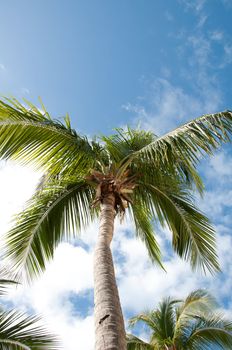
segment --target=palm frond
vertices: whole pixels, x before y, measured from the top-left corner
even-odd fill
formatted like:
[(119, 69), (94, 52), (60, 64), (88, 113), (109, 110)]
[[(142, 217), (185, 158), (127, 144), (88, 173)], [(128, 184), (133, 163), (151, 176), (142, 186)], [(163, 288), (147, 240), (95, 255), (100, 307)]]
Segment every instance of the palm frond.
[(161, 268), (165, 269), (164, 268), (161, 261), (161, 254), (159, 246), (157, 240), (156, 242), (155, 234), (152, 223), (152, 219), (151, 215), (142, 204), (138, 197), (137, 200), (135, 198), (135, 203), (128, 209), (130, 209), (130, 213), (135, 223), (136, 230), (136, 234), (146, 246), (148, 253), (149, 256), (152, 262), (158, 264)]
[(188, 316), (190, 314), (195, 314), (212, 312), (212, 309), (216, 307), (217, 305), (215, 298), (206, 290), (202, 289), (197, 289), (189, 294), (185, 300), (182, 303), (180, 307), (178, 307), (177, 314), (177, 320), (184, 316)]
[(232, 347), (232, 322), (225, 320), (223, 316), (215, 313), (207, 317), (199, 316), (201, 317), (196, 316), (195, 321), (192, 325), (192, 329), (189, 335), (189, 329), (186, 329), (186, 335), (183, 331), (183, 337), (186, 337), (185, 345), (187, 349), (194, 350), (211, 350), (213, 346), (218, 346), (224, 350), (230, 350)]
[(53, 173), (59, 173), (65, 169), (72, 168), (72, 170), (85, 171), (90, 169), (94, 161), (94, 155), (91, 146), (86, 138), (80, 136), (72, 129), (66, 118), (66, 126), (57, 120), (53, 120), (47, 113), (42, 112), (36, 107), (28, 102), (29, 107), (25, 107), (17, 101), (13, 99), (7, 103), (0, 100), (0, 156), (3, 158), (17, 160), (22, 164), (32, 164), (37, 168), (41, 167), (46, 171), (50, 170)]
[(160, 183), (158, 186), (150, 185), (143, 185), (144, 197), (144, 202), (147, 202), (151, 211), (153, 210), (154, 217), (158, 217), (159, 222), (164, 225), (166, 222), (173, 235), (172, 245), (174, 249), (180, 257), (190, 262), (193, 269), (202, 269), (205, 273), (207, 269), (212, 275), (215, 271), (219, 271), (219, 265), (217, 259), (215, 237), (215, 232), (209, 221), (192, 203), (189, 191), (180, 187), (175, 189), (175, 191), (165, 184)]
[(168, 133), (164, 136), (158, 137), (153, 141), (136, 152), (132, 153), (130, 157), (127, 158), (126, 163), (129, 164), (139, 158), (152, 162), (157, 168), (165, 169), (166, 166), (175, 168), (181, 173), (183, 173), (184, 168), (195, 182), (198, 188), (199, 184), (196, 175), (195, 168), (202, 156), (208, 154), (212, 155), (214, 151), (219, 148), (222, 143), (230, 141), (230, 135), (232, 132), (232, 111), (225, 111), (219, 113), (204, 115), (189, 122)]
[(150, 345), (150, 344), (145, 342), (137, 337), (131, 334), (127, 334), (127, 350), (154, 350), (154, 346)]
[(17, 216), (15, 220), (15, 226), (11, 229), (7, 235), (7, 241), (8, 247), (7, 256), (10, 261), (13, 261), (13, 265), (16, 271), (25, 270), (28, 277), (39, 274), (45, 267), (46, 261), (52, 258), (56, 247), (58, 243), (75, 235), (79, 231), (89, 224), (96, 212), (96, 210), (90, 208), (90, 204), (93, 199), (93, 194), (90, 188), (85, 181), (77, 179), (70, 181), (70, 177), (68, 180), (63, 179), (63, 182), (59, 180), (50, 181), (37, 192), (28, 203), (26, 209)]
[(153, 311), (148, 311), (137, 315), (129, 319), (128, 324), (129, 322), (129, 327), (134, 327), (138, 322), (142, 322), (149, 328), (153, 330), (154, 329), (156, 329), (157, 323), (156, 317), (156, 313)]
[(156, 323), (156, 328), (152, 331), (154, 331), (154, 338), (158, 340), (160, 344), (161, 343), (170, 342), (170, 341), (173, 337), (175, 325), (175, 305), (180, 301), (178, 300), (174, 300), (169, 297), (162, 300), (157, 309), (153, 314), (153, 318)]
[(15, 276), (5, 267), (1, 266), (3, 267), (0, 267), (0, 297), (6, 294), (8, 287), (15, 285), (17, 285), (19, 282), (15, 280)]
[(154, 141), (155, 135), (149, 131), (145, 131), (137, 129), (132, 129), (128, 127), (126, 130), (119, 128), (115, 129), (117, 133), (109, 136), (102, 136), (101, 139), (105, 144), (105, 148), (109, 153), (112, 160), (116, 163), (120, 164), (120, 162), (124, 162), (127, 157), (143, 148), (144, 147)]
[(140, 314), (130, 319), (129, 322), (130, 327), (134, 326), (139, 322), (143, 322), (149, 329), (152, 332), (149, 344), (154, 346), (154, 344), (159, 345), (162, 350), (163, 346), (172, 344), (172, 340), (174, 332), (175, 326), (175, 305), (180, 302), (178, 300), (174, 300), (170, 298), (165, 298), (159, 305), (157, 309)]
[(5, 312), (0, 312), (0, 350), (40, 350), (44, 349), (49, 350), (56, 350), (61, 349), (58, 339), (54, 335), (50, 334), (46, 329), (39, 324), (41, 318), (33, 316), (28, 316), (19, 312), (13, 311), (9, 311)]
[(206, 316), (212, 313), (212, 311), (217, 305), (215, 298), (206, 290), (199, 289), (190, 293), (187, 297), (176, 309), (176, 320), (175, 331), (173, 339), (176, 341), (181, 334), (182, 334), (182, 330), (186, 325), (189, 326), (190, 318), (196, 316), (196, 315), (201, 316)]

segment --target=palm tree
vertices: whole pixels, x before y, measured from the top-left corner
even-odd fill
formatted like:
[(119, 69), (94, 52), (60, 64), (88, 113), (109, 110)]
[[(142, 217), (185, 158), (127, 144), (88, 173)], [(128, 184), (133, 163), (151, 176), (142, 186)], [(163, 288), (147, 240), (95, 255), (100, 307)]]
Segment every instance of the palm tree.
[(219, 270), (215, 244), (215, 233), (208, 219), (195, 207), (192, 195), (195, 190), (203, 193), (203, 184), (196, 168), (202, 156), (213, 153), (223, 142), (227, 142), (232, 129), (232, 112), (228, 111), (202, 116), (159, 138), (150, 131), (116, 129), (115, 134), (97, 139), (89, 140), (72, 129), (68, 114), (62, 122), (52, 119), (42, 104), (42, 110), (29, 103), (26, 107), (13, 99), (0, 102), (0, 154), (3, 158), (17, 160), (23, 165), (30, 164), (44, 171), (44, 175), (34, 195), (23, 212), (18, 215), (15, 225), (7, 235), (8, 252), (7, 256), (13, 261), (14, 267), (18, 272), (24, 271), (30, 278), (44, 270), (47, 260), (53, 257), (55, 247), (64, 239), (75, 237), (78, 231), (84, 230), (90, 222), (99, 217), (100, 228), (94, 256), (95, 312), (95, 321), (96, 349), (126, 349), (126, 334), (115, 277), (110, 245), (113, 236), (115, 215), (123, 216), (126, 211), (134, 222), (136, 234), (145, 244), (152, 261), (162, 266), (161, 255), (154, 231), (154, 220), (168, 226), (173, 235), (172, 243), (174, 251), (181, 257), (190, 262), (193, 269), (199, 268), (212, 273)]
[[(5, 311), (1, 305), (0, 310), (0, 349), (3, 350), (56, 350), (61, 349), (58, 342), (56, 337), (51, 334), (40, 324), (41, 318), (37, 316), (29, 316), (21, 312), (14, 310), (9, 310)], [(8, 273), (1, 268), (0, 277), (1, 275), (0, 284), (0, 298), (4, 295), (6, 291), (6, 287), (13, 284), (18, 284), (10, 278)]]
[(230, 350), (232, 347), (232, 322), (225, 319), (221, 313), (216, 312), (216, 301), (209, 293), (203, 290), (196, 290), (188, 295), (186, 299), (182, 301), (173, 299), (169, 297), (163, 300), (156, 309), (138, 315), (130, 319), (129, 323), (131, 327), (135, 326), (138, 322), (142, 322), (150, 332), (150, 341), (146, 342), (131, 334), (127, 336), (127, 350), (206, 350), (217, 349)]

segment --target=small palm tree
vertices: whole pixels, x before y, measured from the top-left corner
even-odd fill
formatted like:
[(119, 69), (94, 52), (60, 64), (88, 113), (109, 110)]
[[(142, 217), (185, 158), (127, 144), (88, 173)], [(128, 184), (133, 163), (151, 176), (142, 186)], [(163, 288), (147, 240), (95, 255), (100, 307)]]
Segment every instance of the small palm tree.
[(135, 326), (138, 322), (145, 324), (151, 335), (148, 343), (131, 334), (127, 336), (127, 350), (208, 350), (217, 349), (230, 350), (232, 347), (232, 322), (225, 319), (223, 315), (216, 312), (216, 303), (213, 297), (207, 292), (203, 290), (196, 290), (188, 295), (186, 299), (182, 301), (173, 299), (169, 297), (163, 300), (156, 309), (138, 315), (130, 319), (129, 323), (131, 327)]
[[(0, 349), (3, 350), (56, 350), (61, 349), (58, 342), (56, 337), (51, 334), (40, 324), (41, 318), (37, 316), (28, 316), (21, 312), (13, 310), (4, 311), (3, 307), (1, 305), (0, 310)], [(1, 270), (0, 275), (0, 298), (4, 295), (6, 291), (7, 286), (18, 283), (12, 280), (4, 270)]]
[(9, 233), (7, 238), (8, 248), (8, 257), (13, 260), (15, 269), (19, 271), (24, 270), (29, 277), (39, 274), (45, 267), (47, 260), (53, 257), (55, 247), (64, 239), (75, 237), (78, 231), (85, 229), (89, 223), (100, 216), (100, 229), (94, 257), (95, 313), (96, 349), (126, 349), (126, 334), (115, 277), (110, 245), (114, 230), (114, 220), (116, 215), (123, 216), (126, 211), (135, 223), (136, 234), (145, 244), (152, 261), (162, 266), (161, 255), (154, 231), (154, 220), (168, 226), (173, 235), (172, 243), (174, 251), (184, 259), (190, 261), (192, 267), (214, 272), (219, 270), (215, 245), (215, 233), (208, 219), (195, 207), (192, 196), (196, 188), (202, 194), (203, 185), (196, 168), (203, 155), (212, 153), (224, 142), (229, 141), (229, 135), (232, 131), (232, 113), (229, 111), (203, 116), (192, 121), (161, 137), (157, 137), (152, 132), (128, 129), (117, 129), (114, 135), (101, 137), (99, 141), (89, 140), (72, 129), (68, 115), (64, 119), (64, 124), (51, 118), (42, 104), (42, 111), (29, 103), (27, 108), (14, 99), (0, 102), (0, 155), (7, 159), (17, 160), (24, 164), (33, 164), (45, 173), (34, 195), (23, 212), (18, 215), (15, 226)]

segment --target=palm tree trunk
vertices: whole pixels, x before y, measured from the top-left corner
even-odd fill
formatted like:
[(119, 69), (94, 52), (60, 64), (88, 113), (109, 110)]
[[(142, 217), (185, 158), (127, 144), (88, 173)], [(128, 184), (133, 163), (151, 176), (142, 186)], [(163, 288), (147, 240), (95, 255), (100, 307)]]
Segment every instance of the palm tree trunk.
[(94, 259), (94, 291), (95, 313), (95, 350), (126, 350), (126, 336), (123, 317), (116, 282), (112, 256), (110, 248), (110, 244), (113, 236), (115, 212), (114, 205), (115, 199), (113, 194), (108, 194), (104, 199), (101, 205), (100, 226), (98, 239), (95, 250)]

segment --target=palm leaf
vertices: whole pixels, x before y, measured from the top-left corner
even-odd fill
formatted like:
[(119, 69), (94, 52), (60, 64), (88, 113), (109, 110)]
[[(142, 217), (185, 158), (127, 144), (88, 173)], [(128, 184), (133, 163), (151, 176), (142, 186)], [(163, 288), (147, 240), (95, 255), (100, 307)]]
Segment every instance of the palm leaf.
[(63, 178), (63, 182), (56, 180), (43, 184), (43, 188), (37, 191), (37, 192), (28, 203), (26, 209), (15, 218), (15, 226), (11, 229), (7, 235), (7, 243), (9, 247), (7, 253), (7, 257), (13, 262), (14, 268), (19, 272), (24, 268), (28, 277), (39, 274), (45, 267), (46, 261), (52, 258), (57, 244), (63, 240), (75, 236), (77, 232), (86, 227), (93, 218), (95, 212), (94, 209), (90, 210), (90, 204), (93, 199), (93, 193), (85, 181), (75, 179), (75, 182)]
[(155, 135), (150, 132), (137, 129), (135, 130), (128, 127), (125, 129), (119, 128), (115, 129), (118, 133), (108, 136), (101, 136), (101, 140), (105, 143), (105, 149), (109, 152), (111, 159), (116, 163), (124, 162), (126, 158), (135, 152), (137, 152), (141, 149), (149, 144), (154, 141)]
[(128, 322), (130, 327), (134, 327), (138, 322), (142, 321), (147, 326), (152, 329), (155, 329), (157, 325), (156, 314), (153, 312), (148, 311), (137, 315), (131, 318), (130, 318)]
[(213, 346), (218, 346), (224, 350), (230, 350), (232, 347), (232, 322), (225, 320), (223, 316), (216, 313), (212, 315), (207, 317), (202, 316), (198, 317), (196, 315), (194, 324), (192, 326), (192, 330), (190, 335), (189, 333), (189, 329), (187, 330), (185, 335), (183, 331), (183, 336), (186, 336), (186, 340), (185, 345), (187, 349), (192, 350), (211, 350)]
[(69, 168), (80, 171), (84, 169), (90, 169), (94, 160), (92, 149), (86, 138), (80, 136), (71, 128), (66, 119), (66, 123), (67, 127), (59, 121), (50, 119), (52, 118), (47, 114), (44, 114), (33, 105), (29, 105), (29, 109), (25, 107), (15, 100), (10, 100), (11, 105), (0, 100), (0, 156), (9, 159), (17, 160), (24, 165), (29, 163), (35, 165), (37, 169), (43, 167), (47, 172), (49, 168), (52, 173), (58, 173)]
[(158, 243), (155, 238), (155, 234), (152, 223), (152, 218), (148, 211), (139, 201), (139, 197), (137, 200), (135, 198), (135, 204), (133, 204), (130, 208), (130, 213), (135, 223), (136, 230), (136, 234), (141, 240), (145, 245), (147, 249), (149, 257), (150, 257), (151, 261), (157, 264), (164, 269), (164, 268), (161, 261), (161, 254), (160, 249)]
[(211, 154), (224, 142), (229, 142), (232, 129), (232, 111), (225, 111), (219, 113), (204, 115), (179, 127), (163, 136), (157, 138), (149, 144), (128, 156), (125, 162), (126, 166), (138, 158), (152, 162), (158, 168), (174, 167), (182, 174), (184, 169), (185, 169), (195, 182), (198, 188), (199, 184), (196, 175), (195, 168), (202, 156), (206, 154)]
[(168, 338), (172, 338), (173, 336), (174, 329), (175, 325), (174, 312), (174, 308), (173, 308), (178, 301), (177, 300), (173, 300), (169, 298), (165, 298), (159, 306), (158, 315), (159, 322), (160, 326), (160, 330), (162, 330), (163, 335), (163, 339)]
[(191, 200), (190, 194), (188, 190), (179, 186), (174, 189), (169, 187), (176, 185), (173, 182), (169, 185), (160, 183), (156, 186), (147, 184), (143, 184), (143, 192), (144, 202), (147, 202), (150, 209), (153, 213), (154, 217), (157, 217), (160, 223), (164, 225), (166, 222), (173, 235), (173, 239), (172, 241), (173, 247), (180, 257), (190, 262), (193, 269), (203, 269), (203, 272), (207, 270), (212, 273), (219, 270), (219, 265), (217, 259), (215, 237), (215, 232), (209, 221), (201, 212), (196, 209)]
[(5, 268), (7, 267), (1, 267), (0, 270), (0, 297), (6, 294), (8, 287), (13, 285), (17, 285), (18, 283), (15, 279), (13, 275)]
[(198, 290), (191, 292), (185, 300), (181, 303), (179, 307), (176, 308), (176, 319), (175, 332), (173, 338), (175, 342), (182, 333), (182, 329), (189, 325), (189, 319), (195, 315), (202, 316), (209, 315), (217, 304), (215, 298), (210, 295), (206, 290), (198, 289)]
[(129, 320), (130, 327), (134, 327), (137, 323), (142, 321), (152, 332), (150, 341), (150, 345), (160, 346), (160, 349), (163, 349), (163, 346), (172, 344), (172, 340), (174, 332), (175, 326), (175, 305), (180, 301), (167, 298), (161, 302), (156, 310), (152, 311), (145, 312), (134, 317)]
[(19, 312), (13, 311), (9, 311), (5, 312), (0, 312), (0, 350), (40, 350), (44, 349), (49, 350), (55, 350), (60, 349), (59, 343), (56, 337), (46, 331), (45, 328), (39, 325), (40, 317), (28, 316)]

